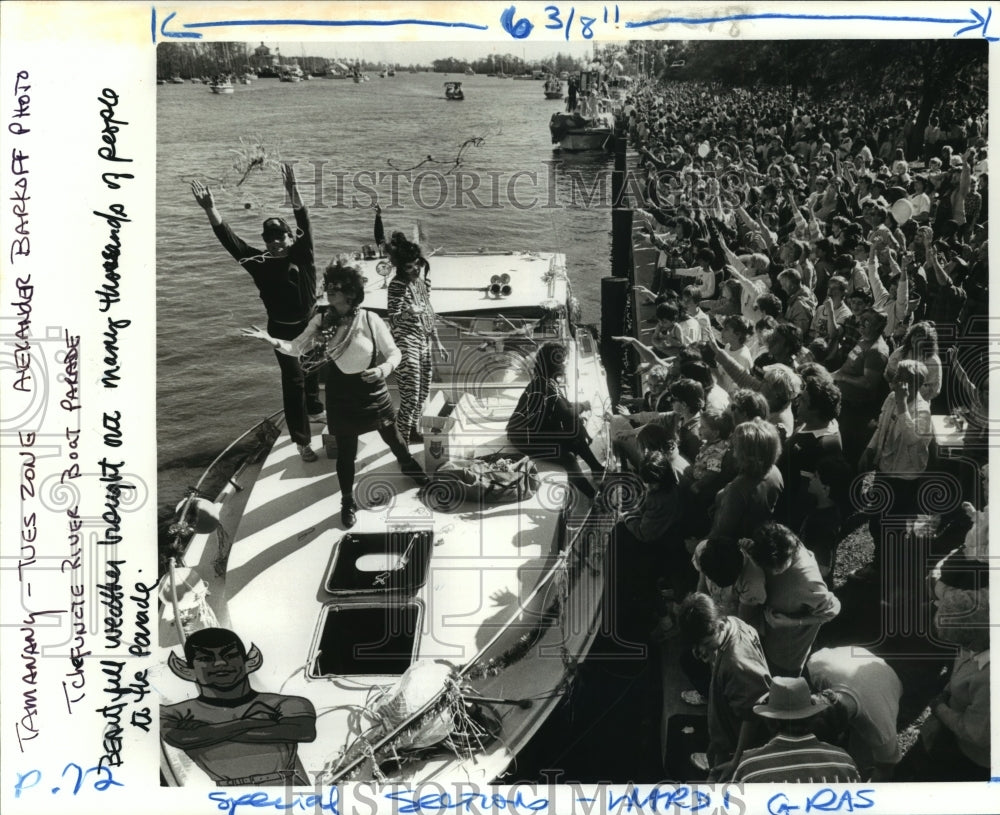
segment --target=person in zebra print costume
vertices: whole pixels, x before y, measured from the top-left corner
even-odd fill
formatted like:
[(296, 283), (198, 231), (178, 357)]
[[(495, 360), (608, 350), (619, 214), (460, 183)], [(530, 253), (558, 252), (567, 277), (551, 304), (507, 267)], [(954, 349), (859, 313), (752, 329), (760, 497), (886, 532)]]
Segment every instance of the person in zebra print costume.
[(432, 374), (432, 340), (444, 360), (448, 354), (438, 338), (433, 308), (430, 302), (429, 262), (423, 256), (419, 245), (410, 241), (401, 232), (394, 232), (387, 246), (388, 255), (396, 270), (395, 275), (388, 285), (387, 306), (390, 329), (403, 358), (396, 370), (400, 402), (397, 417), (397, 431), (405, 444), (422, 441), (417, 425), (429, 393)]

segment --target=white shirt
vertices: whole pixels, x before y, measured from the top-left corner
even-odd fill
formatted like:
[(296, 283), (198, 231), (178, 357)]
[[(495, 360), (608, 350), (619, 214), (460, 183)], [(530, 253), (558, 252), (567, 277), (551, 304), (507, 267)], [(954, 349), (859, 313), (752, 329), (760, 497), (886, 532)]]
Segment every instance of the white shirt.
[[(384, 378), (396, 368), (401, 360), (401, 353), (396, 345), (389, 329), (380, 316), (372, 312), (361, 309), (350, 328), (351, 339), (333, 363), (345, 374), (356, 374), (368, 369), (371, 365), (373, 348), (378, 350), (385, 359), (383, 363), (377, 366)], [(317, 312), (300, 335), (291, 341), (278, 340), (277, 351), (290, 356), (301, 356), (310, 350), (318, 337), (322, 320), (322, 314)]]

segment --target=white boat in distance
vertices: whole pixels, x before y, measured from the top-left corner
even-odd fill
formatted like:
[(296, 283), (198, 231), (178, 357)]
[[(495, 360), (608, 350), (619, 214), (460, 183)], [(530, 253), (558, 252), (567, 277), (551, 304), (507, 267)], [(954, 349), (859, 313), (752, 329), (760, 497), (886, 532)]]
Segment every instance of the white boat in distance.
[(217, 79), (211, 82), (210, 89), (213, 94), (233, 94), (235, 90), (234, 85), (230, 77), (226, 76)]
[[(567, 472), (550, 461), (526, 459), (507, 442), (505, 426), (531, 374), (537, 347), (556, 340), (567, 348), (567, 398), (592, 405), (585, 418), (597, 457), (607, 458), (610, 397), (596, 342), (588, 329), (574, 325), (576, 307), (562, 254), (526, 252), (435, 253), (431, 258), (432, 296), (448, 360), (436, 366), (423, 424), (424, 467), (430, 474), (434, 457), (452, 460), (421, 492), (409, 482), (377, 433), (361, 436), (355, 494), (359, 507), (356, 526), (347, 532), (339, 523), (340, 497), (333, 457), (305, 464), (279, 419), (258, 425), (259, 440), (230, 476), (215, 503), (193, 495), (183, 504), (175, 528), (188, 584), (202, 587), (177, 600), (178, 589), (161, 591), (160, 661), (150, 675), (164, 705), (192, 698), (193, 686), (170, 673), (167, 652), (181, 653), (177, 617), (190, 632), (218, 621), (264, 655), (262, 666), (250, 677), (254, 689), (306, 698), (316, 709), (316, 739), (296, 746), (310, 784), (373, 779), (413, 784), (434, 780), (487, 783), (500, 778), (519, 752), (571, 690), (578, 663), (587, 655), (600, 625), (607, 537), (606, 520), (567, 481)], [(465, 474), (487, 464), (526, 474), (510, 502), (493, 504), (486, 492), (461, 481)], [(162, 774), (168, 785), (215, 785), (184, 750), (162, 742)], [(391, 264), (368, 251), (356, 260), (367, 280), (363, 307), (384, 315)], [(213, 514), (220, 523), (200, 525)]]

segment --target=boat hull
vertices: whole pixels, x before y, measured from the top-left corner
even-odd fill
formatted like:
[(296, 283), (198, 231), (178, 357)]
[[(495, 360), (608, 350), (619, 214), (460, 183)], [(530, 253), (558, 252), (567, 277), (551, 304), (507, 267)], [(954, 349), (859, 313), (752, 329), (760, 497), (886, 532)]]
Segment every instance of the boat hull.
[(563, 136), (558, 145), (559, 149), (569, 152), (598, 151), (609, 151), (613, 149), (613, 133), (607, 129), (594, 130), (571, 131)]

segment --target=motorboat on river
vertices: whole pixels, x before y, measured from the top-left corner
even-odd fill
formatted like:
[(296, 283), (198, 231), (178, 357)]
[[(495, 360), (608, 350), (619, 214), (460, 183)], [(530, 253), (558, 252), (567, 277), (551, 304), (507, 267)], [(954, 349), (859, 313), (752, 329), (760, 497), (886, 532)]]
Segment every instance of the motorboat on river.
[(211, 82), (210, 89), (213, 94), (233, 94), (235, 90), (231, 76), (226, 75), (225, 76), (217, 77)]
[(592, 151), (612, 151), (614, 143), (614, 117), (611, 112), (602, 110), (586, 116), (579, 111), (568, 113), (557, 112), (552, 115), (549, 125), (552, 143), (558, 146), (563, 151), (571, 152)]
[(450, 101), (462, 101), (465, 97), (462, 88), (462, 83), (458, 81), (450, 81), (444, 83), (445, 93), (445, 98)]
[(550, 100), (563, 98), (563, 86), (561, 80), (554, 76), (549, 76), (544, 85), (544, 94), (545, 98)]
[[(195, 629), (226, 627), (260, 650), (264, 661), (249, 679), (254, 689), (308, 699), (316, 710), (315, 739), (297, 744), (297, 755), (311, 783), (372, 780), (414, 784), (433, 780), (487, 783), (502, 778), (516, 756), (568, 694), (601, 624), (608, 519), (568, 483), (566, 471), (551, 461), (524, 457), (507, 442), (505, 426), (529, 378), (536, 349), (546, 341), (560, 341), (567, 349), (567, 398), (592, 405), (584, 416), (597, 458), (608, 459), (609, 391), (594, 335), (575, 323), (577, 309), (563, 255), (556, 252), (434, 252), (433, 297), (439, 334), (449, 355), (436, 369), (422, 423), (424, 468), (433, 478), (420, 490), (405, 478), (378, 433), (361, 436), (354, 493), (359, 505), (356, 527), (342, 528), (334, 448), (317, 462), (303, 463), (278, 413), (241, 436), (246, 450), (232, 466), (212, 465), (223, 487), (217, 495), (204, 494), (205, 477), (179, 507), (173, 529), (177, 561), (162, 582), (158, 660), (149, 677), (165, 706), (192, 698), (195, 686), (172, 674), (167, 659)], [(167, 785), (216, 785), (186, 751), (162, 742), (160, 769)], [(367, 280), (364, 308), (385, 314), (391, 265), (370, 249), (355, 258)]]

